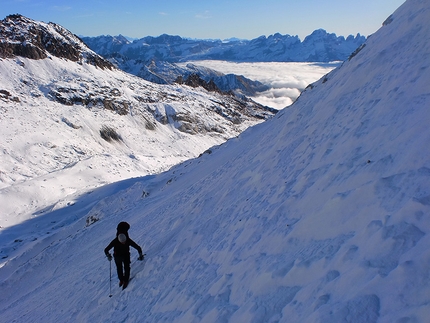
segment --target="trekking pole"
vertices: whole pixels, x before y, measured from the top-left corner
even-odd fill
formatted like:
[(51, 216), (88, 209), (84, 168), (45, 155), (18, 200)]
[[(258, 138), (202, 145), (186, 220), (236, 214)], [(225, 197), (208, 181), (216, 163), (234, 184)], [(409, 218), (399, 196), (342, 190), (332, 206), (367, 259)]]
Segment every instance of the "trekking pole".
[(111, 261), (109, 261), (110, 265), (110, 292), (109, 297), (112, 297), (111, 284), (112, 278), (111, 269), (112, 265), (111, 267)]

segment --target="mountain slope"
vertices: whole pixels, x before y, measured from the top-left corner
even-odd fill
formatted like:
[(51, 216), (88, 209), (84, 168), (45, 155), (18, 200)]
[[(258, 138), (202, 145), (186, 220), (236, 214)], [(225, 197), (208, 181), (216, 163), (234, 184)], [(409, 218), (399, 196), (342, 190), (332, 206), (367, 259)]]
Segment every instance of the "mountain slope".
[[(0, 271), (0, 313), (3, 319), (30, 322), (50, 321), (176, 322), (426, 322), (430, 315), (429, 278), (430, 253), (429, 190), (430, 170), (428, 146), (430, 135), (428, 107), (430, 102), (429, 81), (429, 36), (430, 6), (428, 1), (408, 0), (391, 17), (389, 22), (366, 41), (366, 45), (350, 60), (305, 91), (294, 105), (280, 112), (275, 118), (249, 129), (236, 138), (162, 174), (121, 183), (93, 192), (99, 196), (108, 196), (87, 210), (91, 196), (83, 196), (73, 205), (34, 220), (44, 232), (30, 233), (30, 223), (2, 231), (0, 238), (10, 256)], [(133, 249), (132, 280), (126, 291), (120, 291), (113, 280), (113, 297), (109, 298), (109, 264), (103, 254), (103, 249), (115, 234), (115, 225), (123, 219), (131, 223), (130, 235), (147, 252), (147, 262), (135, 262), (136, 254)]]
[(58, 24), (38, 22), (18, 14), (16, 15), (10, 15), (0, 22), (0, 58), (12, 58), (16, 56), (26, 57), (32, 59), (44, 59), (52, 55), (56, 57), (63, 58), (76, 62), (86, 62), (98, 67), (112, 69), (113, 65), (108, 62), (92, 51), (76, 36)]
[[(162, 171), (181, 161), (197, 156), (208, 148), (237, 135), (246, 128), (274, 115), (276, 111), (262, 106), (248, 99), (208, 92), (202, 89), (194, 89), (184, 86), (163, 86), (150, 83), (121, 71), (92, 51), (78, 38), (63, 28), (53, 23), (47, 24), (14, 14), (0, 22), (0, 142), (2, 150), (0, 157), (0, 202), (3, 206), (0, 226), (6, 227), (42, 213), (41, 209), (52, 208), (52, 204), (61, 204), (60, 199), (70, 199), (69, 194), (82, 193), (100, 185), (135, 176), (141, 176)], [(80, 183), (73, 179), (80, 178)]]
[(123, 70), (131, 74), (135, 75), (152, 82), (160, 84), (173, 84), (180, 79), (184, 80), (190, 77), (190, 75), (197, 75), (206, 82), (214, 82), (220, 91), (225, 92), (233, 92), (240, 97), (244, 95), (249, 96), (253, 96), (258, 92), (262, 92), (270, 88), (258, 81), (253, 81), (243, 76), (231, 74), (224, 74), (218, 71), (189, 63), (185, 66), (181, 66), (163, 61), (153, 61), (149, 64), (142, 61), (131, 61), (124, 57), (117, 55), (111, 58), (112, 62)]

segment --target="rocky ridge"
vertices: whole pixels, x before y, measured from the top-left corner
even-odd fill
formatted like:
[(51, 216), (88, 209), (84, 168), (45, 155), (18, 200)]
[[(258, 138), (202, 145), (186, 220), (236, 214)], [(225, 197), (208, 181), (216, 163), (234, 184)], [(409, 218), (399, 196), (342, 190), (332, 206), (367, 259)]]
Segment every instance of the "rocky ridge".
[(4, 20), (0, 21), (0, 58), (12, 58), (18, 56), (33, 59), (44, 59), (53, 56), (70, 60), (79, 63), (86, 62), (102, 69), (106, 68), (111, 69), (115, 67), (113, 65), (91, 50), (75, 35), (61, 26), (52, 22), (48, 23), (38, 22), (30, 19), (18, 14), (7, 16)]
[[(86, 78), (75, 74), (65, 75), (60, 79), (53, 79), (47, 84), (40, 85), (37, 81), (22, 79), (21, 83), (32, 88), (31, 95), (35, 97), (44, 96), (63, 105), (82, 105), (88, 108), (101, 107), (115, 112), (121, 115), (130, 114), (132, 109), (137, 112), (143, 106), (158, 104), (168, 104), (175, 102), (182, 104), (195, 100), (193, 94), (189, 97), (176, 89), (161, 87), (154, 88), (143, 82), (130, 81), (123, 73), (117, 70), (119, 83), (114, 82), (109, 85), (99, 83), (92, 78)], [(18, 65), (26, 69), (23, 58), (34, 60), (41, 60), (55, 57), (73, 62), (80, 65), (87, 64), (103, 70), (116, 70), (114, 65), (88, 48), (78, 37), (61, 26), (51, 22), (47, 24), (17, 14), (8, 16), (0, 22), (0, 57), (4, 59), (15, 58)], [(234, 97), (214, 88), (204, 87), (208, 90), (217, 90), (216, 97), (201, 104), (213, 113), (219, 114), (226, 122), (237, 125), (246, 120), (252, 119), (256, 121), (270, 117), (276, 111), (260, 105), (244, 97)], [(153, 125), (157, 122), (165, 123), (172, 122), (178, 130), (194, 134), (202, 132), (215, 131), (222, 134), (223, 125), (208, 125), (191, 109), (187, 113), (179, 112), (180, 109), (170, 109), (168, 113), (164, 114), (153, 108), (143, 108), (152, 115), (148, 123)], [(14, 89), (0, 89), (0, 99), (19, 102), (21, 95), (14, 95)]]
[[(257, 92), (261, 92), (268, 90), (268, 86), (261, 83), (261, 82), (249, 79), (241, 75), (229, 74), (225, 74), (215, 70), (194, 64), (189, 63), (185, 66), (180, 66), (177, 64), (153, 59), (149, 62), (138, 60), (130, 59), (120, 54), (116, 53), (109, 56), (109, 61), (120, 69), (154, 83), (161, 84), (172, 84), (177, 83), (189, 85), (185, 80), (196, 75), (204, 82), (204, 88), (210, 91), (216, 91), (234, 94), (240, 96), (254, 96)], [(214, 83), (215, 86), (208, 86), (209, 83)]]
[(224, 60), (240, 62), (319, 62), (344, 61), (358, 47), (365, 42), (366, 37), (359, 34), (355, 36), (351, 35), (347, 37), (339, 36), (333, 33), (329, 33), (323, 29), (318, 29), (301, 41), (298, 36), (284, 35), (277, 33), (268, 37), (263, 36), (250, 40), (234, 40), (230, 41), (189, 39), (165, 34), (157, 37), (148, 36), (132, 42), (128, 41), (122, 36), (112, 36), (82, 37), (83, 41), (93, 50), (104, 57), (119, 54), (130, 60), (139, 60), (147, 63), (153, 60), (172, 62), (179, 62), (205, 60)]

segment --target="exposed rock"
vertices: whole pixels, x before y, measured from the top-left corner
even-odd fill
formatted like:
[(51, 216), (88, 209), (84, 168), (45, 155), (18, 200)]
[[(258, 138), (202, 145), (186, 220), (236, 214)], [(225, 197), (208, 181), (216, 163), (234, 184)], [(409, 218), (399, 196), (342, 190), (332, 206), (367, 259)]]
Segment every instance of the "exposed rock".
[(38, 22), (17, 14), (7, 16), (4, 20), (0, 21), (0, 58), (11, 58), (17, 56), (25, 57), (31, 59), (42, 59), (46, 58), (50, 55), (57, 57), (67, 59), (76, 62), (85, 62), (104, 69), (105, 68), (111, 69), (114, 67), (111, 63), (89, 49), (78, 37), (62, 27), (54, 23), (47, 24), (42, 22)]
[(208, 91), (222, 93), (222, 92), (217, 86), (212, 79), (208, 82), (202, 79), (199, 75), (195, 74), (190, 74), (187, 79), (183, 80), (183, 76), (179, 76), (176, 81), (176, 83), (180, 84), (184, 84), (195, 88), (200, 87), (202, 87)]
[(129, 109), (130, 103), (126, 101), (121, 101), (108, 99), (104, 99), (103, 102), (104, 107), (109, 110), (115, 111), (120, 115), (127, 115), (129, 111)]
[(75, 124), (67, 119), (68, 118), (63, 117), (62, 119), (62, 123), (63, 122), (66, 124), (70, 127), (74, 129), (79, 129), (83, 127), (81, 126), (75, 125)]
[(8, 100), (16, 102), (20, 102), (20, 100), (19, 98), (12, 95), (9, 91), (5, 90), (0, 90), (0, 99)]
[(118, 134), (116, 130), (109, 126), (103, 125), (101, 129), (100, 130), (100, 136), (105, 140), (109, 142), (110, 142), (113, 140), (117, 141), (121, 141), (122, 139), (120, 135)]

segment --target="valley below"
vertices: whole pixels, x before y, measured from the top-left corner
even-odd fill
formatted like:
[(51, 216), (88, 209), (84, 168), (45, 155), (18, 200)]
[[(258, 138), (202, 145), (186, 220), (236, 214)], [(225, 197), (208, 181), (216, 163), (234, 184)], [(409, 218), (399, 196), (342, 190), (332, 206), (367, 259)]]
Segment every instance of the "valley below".
[(316, 81), (335, 68), (342, 64), (338, 61), (326, 63), (320, 62), (236, 62), (213, 60), (204, 60), (180, 63), (176, 63), (179, 67), (184, 67), (191, 63), (195, 65), (201, 66), (215, 70), (225, 74), (229, 74), (242, 75), (247, 78), (262, 83), (268, 87), (267, 91), (257, 92), (255, 96), (250, 96), (253, 100), (261, 104), (278, 109), (282, 109), (291, 105), (308, 85)]

